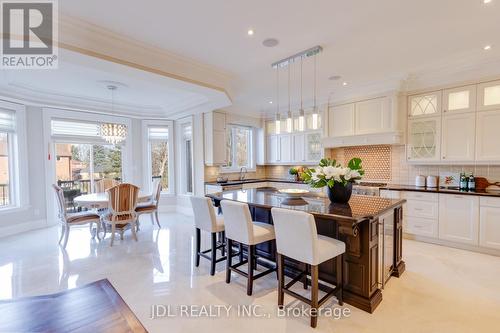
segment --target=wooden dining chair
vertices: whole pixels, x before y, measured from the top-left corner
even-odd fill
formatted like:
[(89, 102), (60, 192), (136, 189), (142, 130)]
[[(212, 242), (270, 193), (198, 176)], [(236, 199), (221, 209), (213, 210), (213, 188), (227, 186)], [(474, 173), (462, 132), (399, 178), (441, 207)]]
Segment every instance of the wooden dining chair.
[(106, 192), (109, 189), (120, 184), (117, 180), (113, 179), (103, 178), (105, 179), (101, 179), (95, 182), (94, 187), (95, 192), (98, 193)]
[[(53, 184), (52, 186), (55, 192), (56, 196), (56, 201), (58, 205), (58, 214), (59, 220), (61, 224), (61, 234), (59, 240), (60, 245), (64, 238), (64, 241), (62, 245), (64, 249), (67, 244), (69, 236), (69, 231), (71, 226), (88, 224), (92, 234), (93, 239), (96, 235), (99, 237), (100, 228), (101, 224), (99, 215), (92, 212), (87, 211), (76, 213), (67, 213), (66, 208), (66, 202), (63, 189), (57, 185)], [(94, 223), (96, 226), (96, 232), (92, 233)]]
[[(153, 188), (153, 194), (151, 199), (149, 202), (138, 204), (136, 208), (136, 212), (138, 216), (145, 214), (150, 214), (153, 226), (155, 222), (154, 219), (156, 219), (156, 223), (160, 229), (161, 227), (158, 215), (158, 210), (159, 202), (161, 194), (162, 187), (160, 181), (153, 182), (154, 187)], [(139, 226), (139, 221), (137, 221), (137, 226)]]
[(111, 241), (110, 246), (113, 246), (116, 231), (120, 232), (120, 237), (123, 241), (123, 234), (125, 230), (130, 229), (135, 240), (137, 241), (136, 228), (137, 214), (135, 210), (137, 206), (139, 188), (133, 184), (124, 183), (113, 187), (107, 190), (108, 196), (108, 208), (109, 212), (101, 217), (104, 227), (104, 233), (106, 234), (109, 228), (111, 228)]

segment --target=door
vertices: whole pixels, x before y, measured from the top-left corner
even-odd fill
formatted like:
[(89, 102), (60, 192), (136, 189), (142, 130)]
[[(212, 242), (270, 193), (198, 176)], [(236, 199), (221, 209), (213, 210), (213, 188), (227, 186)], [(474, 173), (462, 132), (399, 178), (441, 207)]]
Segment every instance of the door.
[(497, 81), (487, 82), (478, 85), (478, 96), (477, 103), (478, 101), (477, 110), (483, 111), (492, 110), (496, 110), (500, 109), (500, 80)]
[(355, 134), (355, 103), (342, 105), (329, 108), (329, 115), (328, 119), (329, 127), (329, 137), (335, 137), (350, 136)]
[(306, 145), (305, 140), (305, 134), (295, 134), (293, 137), (293, 161), (299, 163), (303, 162), (306, 160), (305, 145)]
[(500, 223), (499, 219), (500, 215), (500, 207), (493, 207), (481, 206), (480, 211), (480, 246), (500, 250)]
[(390, 102), (388, 97), (382, 97), (355, 103), (355, 135), (366, 134), (381, 133), (390, 131), (392, 122)]
[(445, 240), (478, 246), (479, 242), (479, 196), (463, 195), (439, 194), (439, 238)]
[(410, 119), (408, 122), (408, 135), (407, 158), (409, 162), (436, 161), (440, 160), (441, 125), (441, 117), (428, 117), (430, 118), (414, 119)]
[(306, 136), (306, 161), (309, 162), (319, 163), (319, 161), (324, 157), (324, 152), (322, 142), (322, 135), (319, 131), (315, 133), (308, 133)]
[(441, 157), (442, 161), (448, 161), (452, 162), (463, 161), (474, 161), (475, 155), (475, 135), (476, 129), (475, 125), (476, 117), (475, 113), (450, 114), (443, 115), (442, 124), (442, 130)]
[(442, 95), (441, 91), (436, 91), (428, 93), (410, 96), (408, 98), (408, 107), (409, 117), (413, 118), (427, 116), (435, 116), (441, 114), (442, 104)]
[(443, 93), (443, 113), (447, 114), (458, 113), (471, 112), (475, 112), (476, 108), (476, 85), (469, 85), (467, 86), (450, 89), (445, 90)]
[(278, 160), (278, 137), (275, 135), (271, 135), (267, 137), (267, 143), (266, 159), (268, 163), (276, 163)]
[(498, 137), (500, 126), (500, 110), (495, 111), (477, 112), (476, 117), (477, 122), (476, 131), (476, 160), (481, 161), (500, 162), (500, 143), (494, 138)]
[(291, 143), (292, 137), (291, 135), (280, 135), (279, 138), (279, 149), (278, 153), (279, 157), (279, 162), (282, 163), (291, 162), (292, 160), (292, 147)]

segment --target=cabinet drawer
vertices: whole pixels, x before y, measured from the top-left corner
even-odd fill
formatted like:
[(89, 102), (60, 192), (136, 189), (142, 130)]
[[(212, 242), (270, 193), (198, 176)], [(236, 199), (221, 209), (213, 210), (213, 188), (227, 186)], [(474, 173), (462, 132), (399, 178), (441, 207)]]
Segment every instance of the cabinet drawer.
[(406, 216), (412, 217), (416, 217), (432, 219), (437, 219), (439, 215), (438, 214), (438, 209), (439, 205), (437, 201), (433, 202), (414, 200), (408, 200), (406, 204)]
[(500, 198), (488, 197), (480, 197), (480, 206), (495, 207), (500, 207)]
[(400, 199), (402, 196), (402, 192), (398, 191), (390, 190), (380, 190), (380, 197), (384, 198), (393, 199)]
[(403, 230), (405, 233), (417, 235), (436, 238), (438, 237), (438, 219), (430, 219), (414, 217), (406, 217), (404, 221), (404, 228)]
[(404, 192), (404, 198), (408, 199), (409, 200), (415, 200), (428, 201), (437, 202), (438, 200), (438, 194), (436, 193), (426, 193), (420, 192), (406, 191), (408, 192)]

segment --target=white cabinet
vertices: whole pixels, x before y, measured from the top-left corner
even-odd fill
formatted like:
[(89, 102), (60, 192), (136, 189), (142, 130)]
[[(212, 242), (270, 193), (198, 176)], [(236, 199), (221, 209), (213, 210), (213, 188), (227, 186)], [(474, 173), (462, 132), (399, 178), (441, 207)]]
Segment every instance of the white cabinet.
[(477, 100), (478, 102), (477, 109), (481, 111), (496, 110), (500, 109), (500, 80), (494, 81), (482, 83), (477, 86), (478, 96)]
[(318, 163), (324, 156), (324, 151), (322, 143), (322, 134), (319, 132), (314, 132), (312, 133), (307, 133), (305, 137), (306, 142), (305, 143), (305, 151), (306, 155), (305, 160), (311, 163)]
[(434, 238), (438, 238), (438, 219), (439, 213), (438, 194), (432, 193), (410, 192), (402, 192), (399, 196), (406, 198), (407, 202), (403, 210), (404, 213), (403, 226), (404, 233)]
[(342, 105), (329, 108), (329, 117), (328, 123), (329, 133), (329, 137), (338, 137), (355, 135), (355, 103)]
[(227, 162), (226, 148), (227, 144), (226, 123), (226, 114), (219, 112), (204, 113), (204, 120), (205, 164), (210, 166), (219, 165), (225, 165)]
[(293, 137), (293, 161), (298, 163), (307, 161), (306, 160), (306, 134), (301, 133), (299, 134), (294, 134)]
[(419, 218), (421, 217), (406, 216), (403, 221), (404, 221), (404, 225), (403, 229), (405, 233), (433, 238), (438, 238), (438, 219)]
[(488, 248), (496, 249), (500, 250), (500, 207), (495, 207), (481, 206), (480, 211), (480, 241), (479, 239), (480, 246)]
[(279, 147), (278, 154), (279, 156), (278, 161), (282, 163), (291, 162), (292, 160), (292, 136), (290, 135), (280, 135), (279, 137), (278, 135)]
[(267, 137), (266, 148), (266, 159), (267, 163), (277, 163), (279, 158), (278, 153), (278, 136), (274, 135), (270, 135)]
[(475, 112), (476, 108), (476, 85), (470, 85), (461, 87), (444, 90), (443, 95), (444, 104), (443, 107), (443, 113), (456, 113), (471, 112)]
[(358, 135), (387, 132), (392, 130), (392, 111), (390, 105), (389, 97), (381, 97), (355, 103), (355, 134)]
[(442, 107), (442, 95), (441, 91), (435, 91), (422, 94), (409, 96), (408, 101), (408, 114), (411, 118), (427, 116), (440, 115)]
[(439, 194), (439, 238), (445, 240), (472, 245), (479, 245), (479, 197), (470, 195), (461, 195)]
[(441, 160), (451, 162), (470, 161), (474, 161), (475, 157), (475, 143), (476, 129), (475, 125), (476, 119), (476, 113), (450, 114), (443, 115), (442, 124)]
[(500, 128), (500, 110), (495, 111), (486, 111), (478, 112), (476, 116), (477, 123), (476, 138), (476, 160), (484, 162), (490, 161), (491, 162), (500, 161), (500, 145), (497, 139)]
[(441, 122), (441, 117), (427, 117), (429, 118), (415, 119), (410, 119), (408, 122), (408, 134), (407, 157), (408, 161), (416, 161), (420, 162), (433, 161), (440, 161)]

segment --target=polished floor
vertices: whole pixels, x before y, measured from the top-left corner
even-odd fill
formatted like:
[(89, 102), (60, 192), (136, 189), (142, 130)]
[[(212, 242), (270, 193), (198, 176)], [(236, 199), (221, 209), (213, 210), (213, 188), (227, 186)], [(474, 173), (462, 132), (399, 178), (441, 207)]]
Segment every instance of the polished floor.
[[(278, 315), (276, 308), (277, 295), (275, 275), (270, 275), (256, 281), (253, 297), (247, 297), (244, 277), (234, 276), (229, 286), (224, 281), (224, 264), (220, 263), (215, 277), (209, 276), (209, 261), (202, 260), (199, 268), (194, 267), (193, 252), (193, 230), (191, 217), (173, 213), (160, 215), (162, 230), (152, 226), (147, 215), (143, 220), (138, 242), (133, 241), (130, 234), (110, 248), (108, 239), (101, 242), (91, 240), (87, 227), (72, 230), (66, 251), (57, 246), (58, 228), (45, 229), (0, 239), (0, 299), (47, 294), (87, 284), (107, 277), (149, 332), (305, 332), (440, 332), (491, 332), (499, 330), (500, 296), (500, 257), (491, 256), (411, 241), (404, 241), (404, 255), (407, 269), (402, 278), (390, 280), (383, 293), (383, 302), (372, 315), (346, 305), (351, 312), (344, 316), (337, 316), (339, 312), (322, 314), (316, 330), (310, 329), (308, 318), (291, 312), (284, 316)], [(161, 305), (157, 309), (162, 317), (151, 319), (152, 305)], [(257, 316), (241, 315), (244, 309), (250, 309)], [(300, 310), (301, 303), (294, 302), (287, 307)], [(327, 306), (339, 309), (333, 299)], [(292, 302), (287, 296), (284, 301)], [(206, 236), (204, 243), (209, 244)]]

